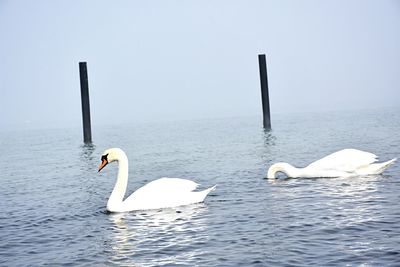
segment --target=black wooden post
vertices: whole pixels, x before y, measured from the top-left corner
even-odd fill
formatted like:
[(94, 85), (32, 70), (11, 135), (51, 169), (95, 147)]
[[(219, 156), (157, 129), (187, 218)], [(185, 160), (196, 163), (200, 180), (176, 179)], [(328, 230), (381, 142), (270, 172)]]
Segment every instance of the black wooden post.
[(79, 62), (80, 79), (81, 93), (82, 115), (83, 127), (83, 131), (84, 143), (91, 143), (92, 141), (91, 131), (90, 110), (89, 98), (88, 83), (87, 66), (86, 62)]
[(260, 54), (258, 55), (259, 65), (260, 76), (261, 92), (262, 101), (263, 115), (263, 125), (265, 129), (271, 129), (270, 109), (269, 98), (268, 85), (267, 72), (266, 59), (265, 54)]

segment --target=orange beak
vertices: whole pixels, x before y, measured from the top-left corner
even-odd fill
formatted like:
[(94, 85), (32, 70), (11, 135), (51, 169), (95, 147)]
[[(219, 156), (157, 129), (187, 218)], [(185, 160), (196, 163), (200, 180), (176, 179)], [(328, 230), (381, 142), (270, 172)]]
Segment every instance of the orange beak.
[(105, 159), (103, 160), (102, 161), (99, 167), (98, 172), (100, 172), (108, 163), (109, 162)]

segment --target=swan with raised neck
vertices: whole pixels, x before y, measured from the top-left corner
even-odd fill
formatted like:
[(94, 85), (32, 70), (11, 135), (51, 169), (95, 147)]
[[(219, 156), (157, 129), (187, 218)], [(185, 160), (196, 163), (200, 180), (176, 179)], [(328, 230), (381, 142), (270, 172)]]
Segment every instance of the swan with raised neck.
[(99, 172), (110, 163), (118, 161), (118, 173), (116, 182), (107, 203), (107, 210), (111, 212), (120, 212), (136, 210), (159, 209), (191, 204), (203, 202), (207, 195), (217, 187), (215, 186), (211, 187), (202, 191), (193, 191), (197, 188), (198, 184), (188, 179), (174, 178), (161, 178), (153, 181), (139, 188), (124, 200), (125, 195), (128, 182), (128, 159), (124, 151), (119, 148), (111, 148), (104, 151), (101, 158), (101, 163), (98, 170)]

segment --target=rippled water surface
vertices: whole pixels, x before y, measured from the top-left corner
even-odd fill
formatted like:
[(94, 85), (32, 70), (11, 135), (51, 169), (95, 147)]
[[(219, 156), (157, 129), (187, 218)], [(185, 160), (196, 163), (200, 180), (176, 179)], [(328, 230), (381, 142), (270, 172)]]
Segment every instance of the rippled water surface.
[[(280, 179), (273, 182), (265, 179), (267, 169), (273, 162), (284, 161), (301, 167), (339, 149), (352, 147), (372, 152), (387, 160), (400, 156), (400, 112), (396, 110), (381, 111), (286, 115), (279, 115), (273, 118), (273, 130), (265, 133), (260, 126), (262, 120), (256, 117), (100, 127), (93, 127), (94, 146), (81, 145), (81, 129), (43, 130), (7, 132), (0, 132), (1, 157), (0, 164), (0, 266), (232, 266), (400, 266), (400, 161), (382, 175), (356, 178)], [(110, 147), (121, 147), (126, 151), (130, 164), (128, 194), (149, 181), (163, 176), (188, 178), (199, 182), (203, 188), (218, 184), (217, 189), (209, 195), (204, 203), (170, 209), (112, 214), (105, 212), (106, 202), (115, 182), (118, 165), (110, 164), (102, 173), (96, 173), (102, 151)]]

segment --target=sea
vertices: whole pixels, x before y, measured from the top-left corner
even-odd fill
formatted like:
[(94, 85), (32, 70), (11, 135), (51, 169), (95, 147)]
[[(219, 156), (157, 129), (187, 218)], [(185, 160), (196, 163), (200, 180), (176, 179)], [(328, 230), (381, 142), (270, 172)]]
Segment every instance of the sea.
[[(301, 178), (293, 179), (282, 176), (275, 180), (266, 179), (267, 170), (274, 162), (287, 162), (300, 168), (331, 153), (346, 148), (355, 148), (376, 154), (382, 162), (400, 156), (400, 108), (278, 114), (272, 116), (272, 130), (263, 130), (261, 116), (255, 116), (148, 123), (119, 124), (104, 126), (92, 125), (93, 145), (83, 145), (81, 128), (21, 130), (0, 130), (0, 266), (400, 266), (400, 160), (380, 175), (345, 178)], [(165, 209), (118, 213), (106, 212), (106, 203), (115, 183), (118, 164), (109, 164), (101, 173), (97, 172), (103, 150), (117, 146), (125, 151), (129, 160), (128, 195), (144, 184), (161, 177), (178, 177), (193, 180), (200, 184), (200, 190), (217, 184), (217, 189), (206, 198), (204, 203)]]

